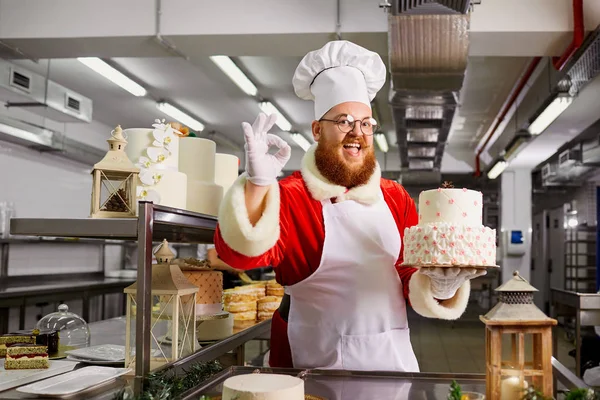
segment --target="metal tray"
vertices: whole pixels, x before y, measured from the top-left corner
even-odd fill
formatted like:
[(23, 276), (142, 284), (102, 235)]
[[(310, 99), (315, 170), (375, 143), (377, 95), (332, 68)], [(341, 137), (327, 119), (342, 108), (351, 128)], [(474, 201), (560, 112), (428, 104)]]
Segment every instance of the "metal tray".
[(446, 399), (449, 391), (451, 382), (455, 380), (459, 383), (464, 391), (485, 393), (485, 374), (414, 373), (388, 372), (375, 371), (371, 372), (363, 372), (332, 370), (310, 370), (244, 367), (230, 367), (199, 386), (185, 393), (180, 399), (197, 399), (201, 395), (220, 397), (222, 390), (222, 383), (229, 377), (242, 374), (248, 374), (258, 371), (262, 373), (273, 373), (300, 376), (305, 380), (305, 394), (315, 396), (330, 400), (413, 400)]

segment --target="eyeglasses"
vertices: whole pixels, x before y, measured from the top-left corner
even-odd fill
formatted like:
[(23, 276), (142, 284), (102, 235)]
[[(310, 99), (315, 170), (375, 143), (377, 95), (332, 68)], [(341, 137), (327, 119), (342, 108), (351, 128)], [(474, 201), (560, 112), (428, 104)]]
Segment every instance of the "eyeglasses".
[(355, 126), (355, 122), (360, 122), (360, 128), (361, 132), (365, 135), (373, 135), (377, 127), (377, 121), (371, 117), (367, 117), (361, 120), (356, 120), (352, 115), (348, 115), (344, 114), (335, 119), (336, 120), (323, 118), (318, 121), (320, 122), (325, 121), (334, 123), (342, 133), (347, 134), (353, 131)]

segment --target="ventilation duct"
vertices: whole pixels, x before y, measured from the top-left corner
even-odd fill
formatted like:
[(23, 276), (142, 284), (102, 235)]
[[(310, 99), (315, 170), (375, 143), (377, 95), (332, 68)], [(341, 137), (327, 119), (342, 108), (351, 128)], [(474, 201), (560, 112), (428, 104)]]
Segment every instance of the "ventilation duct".
[(13, 119), (0, 116), (0, 141), (10, 142), (16, 144), (38, 151), (48, 153), (52, 153), (70, 160), (79, 162), (86, 165), (91, 166), (101, 160), (107, 152), (69, 138), (58, 132), (54, 131)]
[(43, 76), (11, 63), (0, 60), (0, 101), (5, 102), (5, 107), (18, 107), (58, 122), (92, 122), (92, 104), (91, 100), (52, 81)]
[(396, 131), (402, 167), (401, 180), (406, 183), (412, 181), (431, 184), (439, 183), (441, 179), (440, 170), (445, 146), (457, 105), (457, 95), (462, 87), (467, 64), (469, 45), (469, 1), (449, 0), (430, 1), (426, 0), (396, 0), (392, 4), (388, 27), (389, 55), (392, 86), (389, 99)]
[[(585, 180), (600, 167), (600, 118), (577, 136), (579, 137), (564, 146), (541, 167), (542, 185), (549, 186), (579, 184)], [(574, 56), (573, 60), (568, 64), (563, 76), (556, 85), (556, 89), (568, 88), (569, 94), (576, 95), (588, 84), (600, 75), (600, 25), (595, 31), (589, 34), (583, 44)], [(543, 139), (543, 134), (538, 140)]]

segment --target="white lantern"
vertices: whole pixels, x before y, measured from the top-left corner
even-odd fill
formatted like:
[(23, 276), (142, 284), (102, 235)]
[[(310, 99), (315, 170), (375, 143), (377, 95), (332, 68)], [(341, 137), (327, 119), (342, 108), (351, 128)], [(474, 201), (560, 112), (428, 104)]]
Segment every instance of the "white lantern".
[(109, 150), (101, 161), (94, 165), (92, 172), (93, 180), (90, 217), (95, 218), (136, 218), (136, 187), (138, 176), (140, 170), (130, 161), (124, 150), (127, 144), (121, 127), (117, 126), (111, 133), (111, 138), (107, 140), (109, 144)]
[[(169, 248), (168, 243), (165, 239), (155, 253), (158, 264), (152, 266), (152, 279), (151, 290), (152, 304), (150, 350), (150, 369), (153, 370), (163, 365), (194, 353), (197, 347), (195, 306), (198, 289), (185, 278), (178, 265), (171, 264), (174, 255)], [(136, 312), (138, 308), (136, 299), (138, 281), (132, 285), (124, 289), (127, 299), (126, 330), (126, 352), (125, 367), (130, 368), (135, 368)]]

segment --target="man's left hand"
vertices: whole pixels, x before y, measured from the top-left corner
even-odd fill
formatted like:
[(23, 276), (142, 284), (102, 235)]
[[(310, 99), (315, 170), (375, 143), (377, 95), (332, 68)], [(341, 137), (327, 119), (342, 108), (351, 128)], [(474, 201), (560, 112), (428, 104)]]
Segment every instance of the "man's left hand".
[(452, 298), (456, 293), (456, 292), (466, 281), (486, 274), (487, 270), (467, 267), (449, 267), (445, 268), (439, 267), (422, 267), (418, 272), (429, 277), (431, 281), (431, 288), (433, 296), (439, 300), (444, 300)]

